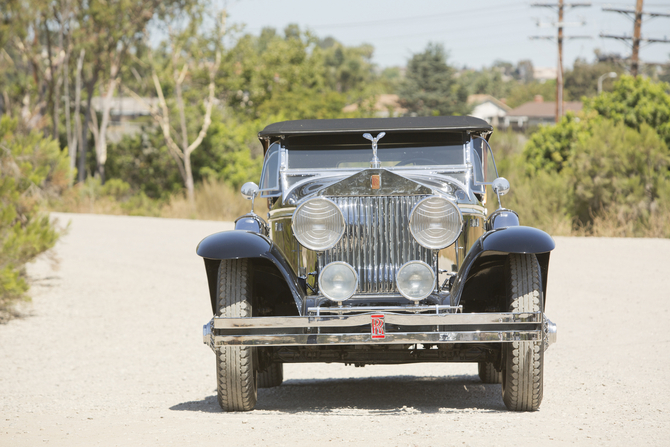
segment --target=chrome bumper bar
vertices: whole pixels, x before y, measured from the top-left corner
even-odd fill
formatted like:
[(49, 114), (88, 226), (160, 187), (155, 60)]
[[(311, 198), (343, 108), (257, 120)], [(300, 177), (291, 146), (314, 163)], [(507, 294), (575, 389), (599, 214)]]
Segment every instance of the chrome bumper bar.
[[(203, 326), (203, 342), (214, 350), (221, 346), (232, 345), (261, 346), (293, 346), (382, 344), (449, 343), (488, 343), (520, 341), (544, 341), (545, 349), (556, 341), (556, 326), (542, 313), (477, 313), (417, 314), (384, 313), (378, 312), (352, 315), (328, 315), (293, 317), (263, 317), (231, 318), (215, 317)], [(417, 326), (421, 326), (421, 332), (416, 332)], [(402, 330), (407, 326), (409, 331)]]

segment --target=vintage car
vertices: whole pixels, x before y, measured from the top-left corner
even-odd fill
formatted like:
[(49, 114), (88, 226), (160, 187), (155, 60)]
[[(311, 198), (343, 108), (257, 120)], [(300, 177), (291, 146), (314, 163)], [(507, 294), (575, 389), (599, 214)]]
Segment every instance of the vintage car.
[[(498, 175), (489, 142), (493, 127), (474, 117), (408, 117), (390, 118), (285, 121), (269, 125), (258, 134), (265, 154), (260, 184), (246, 183), (241, 193), (251, 200), (251, 212), (237, 219), (234, 230), (209, 235), (197, 246), (197, 254), (204, 258), (213, 317), (203, 328), (204, 341), (216, 354), (218, 401), (224, 411), (243, 411), (255, 408), (258, 387), (275, 387), (282, 383), (284, 362), (338, 362), (357, 366), (427, 362), (476, 362), (483, 383), (502, 383), (502, 400), (508, 409), (518, 411), (538, 410), (542, 399), (544, 352), (556, 339), (556, 327), (544, 314), (550, 253), (556, 244), (543, 230), (522, 226), (516, 213), (499, 205), (501, 196), (509, 190), (509, 182)], [(253, 212), (255, 197), (267, 198), (269, 210), (267, 221)]]

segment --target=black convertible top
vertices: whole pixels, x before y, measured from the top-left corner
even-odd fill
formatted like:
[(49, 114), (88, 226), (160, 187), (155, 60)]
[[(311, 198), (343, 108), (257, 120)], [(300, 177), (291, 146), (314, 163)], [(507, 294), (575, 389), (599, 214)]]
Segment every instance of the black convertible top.
[(492, 131), (492, 126), (482, 119), (469, 116), (438, 116), (436, 117), (418, 117), (380, 118), (301, 120), (287, 121), (270, 124), (258, 134), (259, 139), (267, 141), (285, 136), (296, 135), (330, 134), (369, 132), (376, 132), (380, 131), (391, 132), (449, 131), (459, 131), (488, 132)]

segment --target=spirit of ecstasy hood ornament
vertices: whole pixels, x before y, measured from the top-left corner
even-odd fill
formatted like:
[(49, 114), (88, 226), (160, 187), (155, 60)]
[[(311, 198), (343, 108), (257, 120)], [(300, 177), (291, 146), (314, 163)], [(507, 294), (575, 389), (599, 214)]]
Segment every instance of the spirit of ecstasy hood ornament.
[(367, 133), (363, 134), (363, 137), (371, 141), (372, 143), (373, 157), (370, 163), (370, 168), (377, 168), (377, 169), (381, 167), (381, 163), (377, 155), (377, 144), (379, 140), (385, 136), (385, 132), (380, 132), (377, 136), (373, 138), (371, 134)]

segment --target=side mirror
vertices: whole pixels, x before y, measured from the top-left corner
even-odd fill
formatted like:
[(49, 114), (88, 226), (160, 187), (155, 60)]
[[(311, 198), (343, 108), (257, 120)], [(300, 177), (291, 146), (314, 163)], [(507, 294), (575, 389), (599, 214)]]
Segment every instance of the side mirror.
[(509, 192), (510, 184), (508, 180), (503, 177), (497, 177), (492, 183), (492, 188), (495, 194), (497, 195), (499, 204), (499, 209), (502, 209), (501, 196)]
[(248, 182), (243, 185), (241, 189), (241, 193), (245, 199), (249, 200), (253, 200), (258, 193), (259, 189), (258, 185), (253, 182)]
[(510, 184), (508, 180), (503, 177), (497, 177), (492, 183), (492, 187), (494, 192), (499, 196), (504, 195), (509, 192), (510, 186)]
[(254, 200), (256, 196), (259, 192), (259, 186), (253, 182), (248, 182), (243, 185), (241, 189), (241, 193), (245, 199), (252, 201), (251, 214), (255, 214), (254, 211)]

